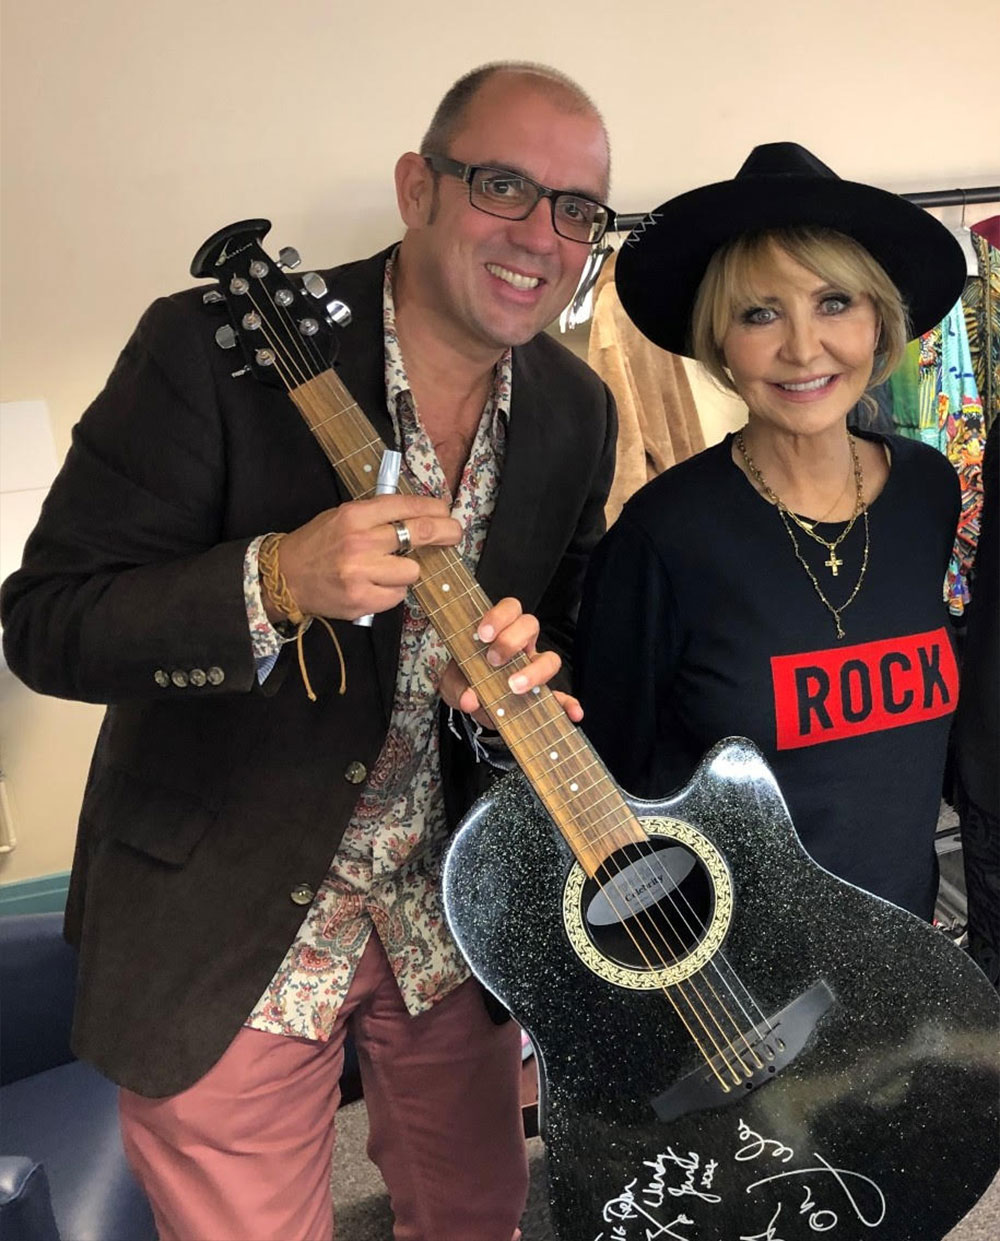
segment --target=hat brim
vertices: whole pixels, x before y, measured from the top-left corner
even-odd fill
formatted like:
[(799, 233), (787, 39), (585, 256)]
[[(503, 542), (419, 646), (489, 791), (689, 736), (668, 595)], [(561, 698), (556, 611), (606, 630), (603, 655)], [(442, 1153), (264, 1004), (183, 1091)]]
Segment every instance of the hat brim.
[(650, 214), (627, 239), (616, 259), (615, 285), (626, 312), (642, 333), (669, 352), (690, 356), (690, 321), (697, 291), (712, 255), (723, 244), (744, 233), (794, 226), (828, 227), (855, 239), (878, 261), (900, 292), (907, 312), (912, 339), (939, 323), (962, 295), (966, 274), (966, 259), (956, 239), (938, 220), (901, 197), (875, 187), (834, 178), (762, 175), (748, 176), (701, 187), (667, 201)]

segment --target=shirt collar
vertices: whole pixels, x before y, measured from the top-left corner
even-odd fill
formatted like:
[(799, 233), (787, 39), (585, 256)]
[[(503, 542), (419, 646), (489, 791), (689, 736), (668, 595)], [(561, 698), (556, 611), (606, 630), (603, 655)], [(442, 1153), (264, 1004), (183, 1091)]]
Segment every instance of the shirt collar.
[[(404, 395), (413, 402), (395, 324), (395, 309), (392, 284), (398, 245), (387, 258), (383, 286), (383, 322), (385, 365), (385, 385), (388, 408), (398, 439), (401, 431), (398, 419), (399, 400)], [(492, 406), (492, 426), (494, 436), (499, 422), (506, 426), (509, 421), (512, 383), (512, 351), (508, 347), (494, 368), (492, 386), (487, 405)]]

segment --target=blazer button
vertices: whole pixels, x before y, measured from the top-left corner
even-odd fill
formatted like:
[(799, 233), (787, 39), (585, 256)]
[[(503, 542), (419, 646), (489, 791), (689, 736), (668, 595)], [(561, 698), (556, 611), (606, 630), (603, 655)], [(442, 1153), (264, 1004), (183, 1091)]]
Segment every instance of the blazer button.
[(345, 770), (344, 774), (345, 778), (349, 783), (357, 785), (363, 782), (367, 776), (367, 770), (364, 764), (356, 760), (350, 763)]
[(222, 683), (225, 678), (225, 673), (219, 666), (211, 666), (206, 673), (207, 680), (211, 685), (216, 686)]
[(154, 682), (160, 687), (168, 687), (171, 683), (171, 679), (168, 673), (162, 669), (157, 669), (154, 674)]
[(189, 678), (190, 684), (196, 687), (201, 687), (205, 685), (207, 680), (206, 673), (201, 668), (195, 668), (190, 671)]
[(182, 688), (188, 687), (188, 674), (180, 669), (172, 671), (170, 679), (175, 687)]
[(300, 906), (309, 905), (314, 898), (315, 894), (312, 888), (305, 884), (299, 884), (290, 892), (290, 897), (293, 903)]

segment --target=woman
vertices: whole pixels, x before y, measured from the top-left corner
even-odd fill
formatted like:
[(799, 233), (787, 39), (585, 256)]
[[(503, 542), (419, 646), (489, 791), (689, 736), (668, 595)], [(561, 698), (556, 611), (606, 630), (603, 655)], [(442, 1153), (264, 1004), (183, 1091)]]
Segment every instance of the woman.
[(734, 180), (694, 190), (659, 207), (618, 255), (616, 279), (621, 302), (637, 326), (660, 347), (696, 358), (749, 406), (743, 430), (661, 475), (632, 498), (592, 559), (580, 620), (576, 666), (588, 734), (623, 788), (643, 796), (663, 796), (686, 781), (706, 749), (725, 735), (747, 735), (762, 748), (779, 782), (804, 846), (821, 866), (928, 919), (932, 916), (937, 877), (933, 840), (940, 801), (946, 741), (958, 687), (942, 587), (959, 511), (959, 484), (946, 458), (916, 441), (848, 430), (847, 419), (860, 398), (894, 368), (907, 340), (937, 323), (960, 296), (965, 275), (960, 249), (944, 227), (905, 200), (872, 187), (844, 182), (801, 146), (781, 143), (756, 148)]

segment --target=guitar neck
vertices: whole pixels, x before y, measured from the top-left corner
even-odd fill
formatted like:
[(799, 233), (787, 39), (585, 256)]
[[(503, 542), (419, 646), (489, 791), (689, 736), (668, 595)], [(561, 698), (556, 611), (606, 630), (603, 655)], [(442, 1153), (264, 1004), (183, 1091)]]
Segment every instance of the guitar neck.
[[(492, 667), (485, 659), (485, 648), (476, 636), (478, 625), (491, 603), (455, 550), (441, 547), (418, 547), (408, 554), (420, 564), (421, 577), (411, 590), (492, 719), (495, 726), (580, 863), (591, 877), (611, 851), (646, 838), (610, 776), (582, 733), (569, 720), (553, 693), (546, 686), (525, 694), (514, 694), (507, 679), (529, 661), (522, 653), (500, 670)], [(332, 368), (289, 390), (291, 397), (353, 499), (372, 497), (385, 444)], [(400, 494), (414, 494), (407, 480), (400, 478)]]

